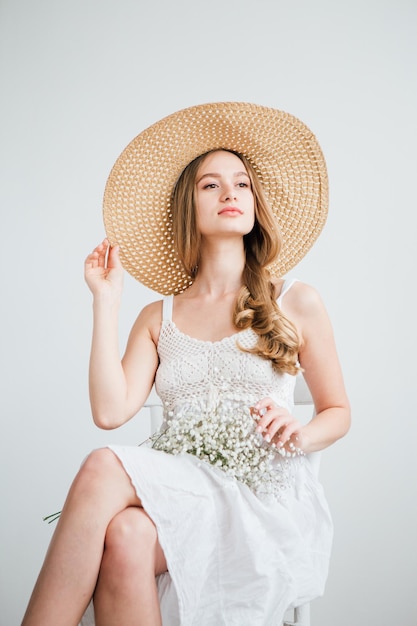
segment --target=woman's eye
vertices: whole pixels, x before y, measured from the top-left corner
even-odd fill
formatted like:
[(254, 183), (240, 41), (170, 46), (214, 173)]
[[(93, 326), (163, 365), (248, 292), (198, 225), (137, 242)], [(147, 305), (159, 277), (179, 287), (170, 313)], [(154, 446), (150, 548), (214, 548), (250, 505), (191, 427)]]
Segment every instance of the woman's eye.
[(210, 183), (206, 185), (202, 188), (205, 189), (213, 189), (217, 187), (218, 186), (214, 183)]
[(239, 182), (238, 185), (241, 188), (245, 188), (249, 187), (248, 183), (243, 182)]

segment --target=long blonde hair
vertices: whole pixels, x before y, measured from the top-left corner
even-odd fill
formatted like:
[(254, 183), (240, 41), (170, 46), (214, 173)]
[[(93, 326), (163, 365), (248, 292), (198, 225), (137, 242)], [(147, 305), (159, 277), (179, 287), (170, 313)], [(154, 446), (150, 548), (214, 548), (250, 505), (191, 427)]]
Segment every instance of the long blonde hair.
[[(267, 201), (260, 182), (250, 161), (238, 152), (225, 150), (234, 154), (242, 161), (249, 176), (254, 197), (255, 215), (255, 223), (251, 232), (244, 236), (244, 244), (246, 259), (242, 279), (243, 284), (238, 293), (233, 312), (233, 322), (237, 329), (245, 329), (251, 327), (258, 336), (257, 345), (250, 349), (242, 349), (269, 360), (277, 371), (295, 374), (299, 372), (298, 357), (300, 342), (296, 328), (283, 314), (276, 302), (275, 288), (267, 268), (277, 257), (281, 248), (281, 237), (276, 220)], [(187, 273), (194, 278), (198, 269), (201, 235), (197, 227), (195, 204), (195, 183), (198, 171), (207, 155), (218, 150), (212, 150), (194, 159), (182, 172), (174, 188), (172, 198), (172, 212), (174, 244)]]

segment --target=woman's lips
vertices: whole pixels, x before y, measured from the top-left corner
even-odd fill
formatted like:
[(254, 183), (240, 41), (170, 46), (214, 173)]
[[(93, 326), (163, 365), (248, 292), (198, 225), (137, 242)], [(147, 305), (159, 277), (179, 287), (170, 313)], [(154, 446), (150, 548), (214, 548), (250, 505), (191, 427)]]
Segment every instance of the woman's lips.
[(230, 206), (231, 207), (225, 207), (218, 212), (218, 215), (226, 214), (231, 215), (242, 215), (243, 213), (238, 207), (234, 207)]

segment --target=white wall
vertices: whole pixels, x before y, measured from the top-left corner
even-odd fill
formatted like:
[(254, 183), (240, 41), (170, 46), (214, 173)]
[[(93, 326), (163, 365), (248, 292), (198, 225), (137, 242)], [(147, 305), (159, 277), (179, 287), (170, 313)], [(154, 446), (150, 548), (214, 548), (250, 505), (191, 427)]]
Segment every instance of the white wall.
[[(315, 285), (323, 295), (333, 321), (353, 409), (353, 427), (348, 437), (324, 454), (322, 476), (337, 528), (327, 594), (313, 604), (313, 626), (417, 625), (416, 468), (415, 362), (416, 338), (413, 309), (415, 229), (412, 222), (416, 209), (416, 114), (417, 4), (409, 0), (298, 0), (239, 0), (153, 0), (145, 3), (141, 0), (0, 0), (1, 128), (1, 395), (1, 626), (18, 625), (53, 530), (41, 518), (59, 508), (72, 478), (87, 451), (111, 441), (141, 442), (146, 428), (138, 419), (116, 432), (100, 432), (91, 423), (87, 392), (87, 367), (91, 326), (91, 298), (81, 276), (84, 257), (104, 235), (100, 205), (107, 175), (118, 154), (133, 137), (151, 123), (180, 108), (209, 101), (241, 99), (291, 111), (309, 125), (318, 136), (328, 161), (331, 189), (330, 217), (318, 244), (292, 274)], [(127, 277), (120, 336), (122, 346), (139, 309), (156, 296)]]

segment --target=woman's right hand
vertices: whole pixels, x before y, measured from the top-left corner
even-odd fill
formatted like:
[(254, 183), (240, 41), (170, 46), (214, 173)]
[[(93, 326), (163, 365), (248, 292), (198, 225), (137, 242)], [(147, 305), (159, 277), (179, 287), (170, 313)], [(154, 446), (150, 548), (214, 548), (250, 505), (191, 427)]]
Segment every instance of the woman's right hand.
[(85, 260), (85, 268), (84, 273), (87, 284), (94, 296), (106, 294), (119, 296), (122, 292), (124, 271), (119, 256), (119, 248), (117, 245), (113, 247), (110, 246), (108, 239), (104, 239)]

